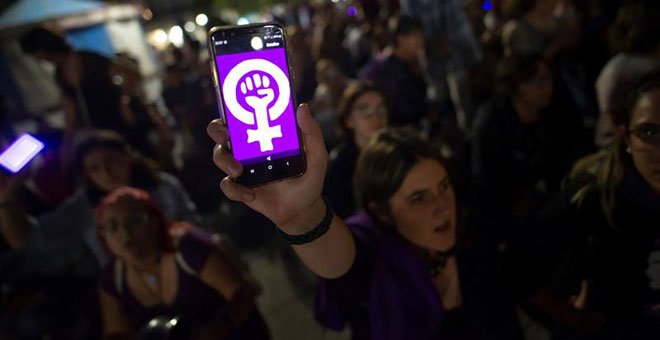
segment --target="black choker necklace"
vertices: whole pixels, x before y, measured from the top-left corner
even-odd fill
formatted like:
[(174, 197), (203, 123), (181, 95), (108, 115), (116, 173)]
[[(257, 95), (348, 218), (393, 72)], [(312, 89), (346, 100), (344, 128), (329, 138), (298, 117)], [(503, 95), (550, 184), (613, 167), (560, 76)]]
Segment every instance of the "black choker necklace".
[(444, 252), (437, 251), (433, 256), (431, 256), (428, 258), (430, 266), (429, 270), (432, 277), (436, 277), (445, 267), (448, 259), (451, 257), (455, 256), (456, 250), (456, 246), (454, 245), (448, 250)]

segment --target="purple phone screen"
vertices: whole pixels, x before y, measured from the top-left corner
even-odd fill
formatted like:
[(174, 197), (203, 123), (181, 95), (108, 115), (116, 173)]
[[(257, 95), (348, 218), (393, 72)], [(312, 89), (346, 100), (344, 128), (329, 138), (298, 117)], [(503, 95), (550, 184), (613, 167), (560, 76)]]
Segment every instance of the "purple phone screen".
[(262, 50), (222, 55), (216, 57), (217, 68), (222, 94), (222, 101), (229, 130), (234, 157), (243, 164), (259, 163), (268, 157), (277, 158), (296, 155), (301, 151), (297, 131), (286, 57), (285, 48), (271, 48)]

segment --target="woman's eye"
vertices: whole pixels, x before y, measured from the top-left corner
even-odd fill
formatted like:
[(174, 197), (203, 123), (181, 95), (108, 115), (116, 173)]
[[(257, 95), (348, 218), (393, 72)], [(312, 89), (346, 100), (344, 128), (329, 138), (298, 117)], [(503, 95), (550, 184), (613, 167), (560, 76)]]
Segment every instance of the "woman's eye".
[(411, 200), (410, 199), (411, 204), (416, 205), (416, 204), (420, 204), (424, 202), (425, 198), (426, 195), (422, 194), (414, 196)]
[(653, 138), (657, 136), (659, 134), (658, 131), (653, 130), (651, 129), (647, 129), (642, 131), (644, 137), (649, 138)]
[(660, 129), (651, 127), (643, 127), (636, 129), (634, 132), (637, 137), (643, 140), (648, 141), (656, 141), (660, 140)]
[(441, 192), (443, 192), (449, 189), (451, 185), (451, 182), (449, 180), (445, 180), (440, 184), (440, 188)]

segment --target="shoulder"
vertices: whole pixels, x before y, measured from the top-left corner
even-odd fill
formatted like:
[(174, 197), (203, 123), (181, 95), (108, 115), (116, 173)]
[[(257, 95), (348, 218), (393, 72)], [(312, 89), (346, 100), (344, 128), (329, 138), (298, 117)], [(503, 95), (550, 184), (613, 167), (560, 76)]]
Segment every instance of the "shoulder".
[(526, 31), (525, 28), (524, 22), (520, 20), (511, 20), (505, 24), (502, 28), (502, 39), (506, 41), (518, 35), (522, 34)]
[[(481, 106), (478, 111), (474, 122), (475, 128), (475, 134), (483, 133), (504, 125), (511, 121), (512, 111), (510, 101), (500, 96), (497, 96), (492, 99)], [(498, 130), (497, 133), (502, 132)]]
[(158, 186), (168, 187), (172, 188), (181, 189), (182, 187), (181, 182), (174, 176), (168, 173), (164, 172), (159, 172), (157, 175)]
[(605, 81), (610, 79), (617, 74), (624, 70), (627, 63), (628, 57), (622, 53), (619, 53), (611, 58), (603, 67), (597, 79), (597, 83)]
[(200, 228), (188, 225), (187, 225), (184, 232), (179, 237), (177, 241), (177, 253), (179, 264), (184, 267), (188, 271), (192, 270), (195, 273), (199, 273), (202, 269), (216, 248), (216, 242), (212, 234)]
[(120, 297), (121, 295), (120, 288), (123, 284), (123, 274), (124, 274), (122, 262), (116, 259), (113, 259), (106, 264), (103, 268), (100, 274), (99, 279), (99, 286), (101, 290), (115, 297)]
[(200, 221), (195, 203), (191, 200), (186, 190), (178, 179), (167, 173), (161, 172), (157, 174), (157, 185), (150, 192), (153, 199), (162, 209), (166, 217), (173, 220), (180, 221), (187, 221), (196, 223)]
[(595, 176), (587, 171), (573, 175), (565, 180), (559, 193), (558, 201), (555, 207), (564, 207), (557, 210), (561, 215), (568, 216), (573, 216), (572, 219), (583, 220), (581, 219), (591, 220), (590, 223), (595, 223), (595, 218), (603, 215), (601, 204), (601, 191), (598, 189)]
[(357, 157), (356, 157), (358, 153), (357, 148), (353, 142), (347, 139), (343, 140), (339, 145), (332, 149), (329, 155), (329, 161), (330, 165), (334, 164), (343, 163)]

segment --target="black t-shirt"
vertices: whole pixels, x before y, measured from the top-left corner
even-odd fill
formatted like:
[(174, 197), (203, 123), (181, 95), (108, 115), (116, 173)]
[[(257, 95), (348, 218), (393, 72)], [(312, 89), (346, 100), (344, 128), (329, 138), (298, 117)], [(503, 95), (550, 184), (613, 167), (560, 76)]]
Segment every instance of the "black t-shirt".
[(426, 115), (428, 110), (427, 103), (426, 84), (424, 78), (414, 72), (412, 67), (405, 61), (391, 54), (386, 60), (379, 64), (374, 65), (375, 69), (373, 83), (384, 92), (388, 102), (389, 122), (390, 126), (398, 126), (415, 125), (419, 123), (420, 119)]
[(353, 178), (359, 154), (359, 150), (355, 144), (351, 139), (346, 139), (330, 153), (327, 173), (324, 188), (324, 194), (327, 198), (338, 216), (344, 218), (356, 213), (357, 209), (357, 204), (354, 196), (353, 187)]
[(476, 224), (482, 227), (479, 237), (490, 239), (496, 242), (509, 241), (514, 238), (521, 226), (526, 224), (530, 216), (544, 205), (554, 191), (558, 190), (560, 181), (566, 170), (562, 160), (555, 156), (559, 154), (554, 145), (554, 137), (543, 119), (533, 123), (523, 124), (518, 117), (510, 98), (496, 97), (480, 109), (477, 116), (472, 141), (471, 163), (473, 180), (472, 185), (474, 200), (477, 209)]
[(567, 298), (579, 293), (581, 280), (588, 280), (588, 306), (595, 311), (605, 314), (607, 321), (600, 335), (602, 339), (660, 339), (660, 196), (654, 192), (634, 170), (629, 170), (623, 182), (617, 190), (612, 214), (613, 226), (609, 223), (601, 204), (601, 192), (594, 190), (579, 204), (571, 203), (571, 199), (578, 190), (594, 180), (590, 175), (581, 175), (568, 182), (565, 189), (557, 199), (545, 209), (540, 219), (543, 227), (538, 229), (539, 250), (544, 250), (544, 255), (539, 256), (546, 272), (546, 279), (551, 280), (554, 293)]

